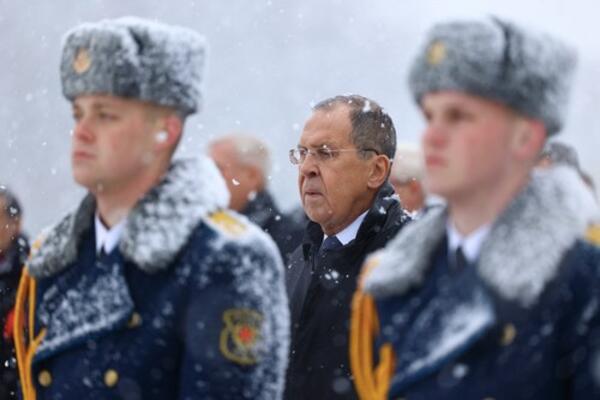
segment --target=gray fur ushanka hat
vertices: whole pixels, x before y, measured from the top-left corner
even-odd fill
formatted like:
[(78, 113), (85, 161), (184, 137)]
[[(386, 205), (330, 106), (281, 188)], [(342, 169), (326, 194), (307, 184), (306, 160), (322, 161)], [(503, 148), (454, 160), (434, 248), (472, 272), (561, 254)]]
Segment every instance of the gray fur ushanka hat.
[(576, 63), (576, 52), (551, 36), (526, 31), (512, 23), (494, 18), (478, 21), (456, 21), (437, 24), (429, 32), (426, 42), (413, 64), (409, 76), (409, 84), (415, 100), (419, 103), (425, 93), (446, 90), (461, 91), (500, 102), (527, 116), (543, 121), (549, 135), (556, 133), (562, 128), (572, 79)]
[(105, 94), (136, 99), (174, 108), (184, 115), (193, 114), (201, 108), (202, 98), (202, 82), (206, 50), (205, 39), (193, 30), (175, 26), (171, 26), (135, 17), (125, 17), (117, 19), (82, 24), (69, 31), (64, 37), (62, 58), (60, 67), (63, 92), (66, 98), (72, 101), (79, 95), (90, 94)]

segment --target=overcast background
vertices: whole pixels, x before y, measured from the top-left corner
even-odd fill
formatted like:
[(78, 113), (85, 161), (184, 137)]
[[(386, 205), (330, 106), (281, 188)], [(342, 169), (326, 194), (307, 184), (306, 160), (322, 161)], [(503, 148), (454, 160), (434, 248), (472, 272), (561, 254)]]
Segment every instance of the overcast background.
[(202, 153), (207, 140), (231, 131), (249, 132), (266, 139), (275, 155), (271, 187), (283, 209), (297, 205), (296, 171), (287, 160), (287, 150), (296, 144), (311, 104), (329, 96), (345, 93), (358, 93), (375, 99), (392, 114), (401, 141), (417, 142), (423, 123), (407, 91), (406, 76), (409, 63), (431, 23), (451, 17), (478, 17), (493, 14), (560, 35), (579, 50), (579, 66), (567, 124), (560, 139), (576, 146), (584, 168), (600, 183), (600, 160), (596, 155), (600, 142), (597, 104), (600, 93), (597, 76), (600, 71), (600, 23), (598, 19), (599, 3), (592, 1), (523, 0), (481, 1), (390, 0), (382, 1), (304, 1), (248, 0), (160, 1), (138, 0), (34, 1), (0, 0), (0, 180), (19, 194), (25, 209), (25, 228), (32, 236), (76, 205), (83, 192), (72, 182), (69, 161), (71, 118), (70, 106), (61, 95), (58, 69), (62, 34), (77, 23), (127, 15), (136, 15), (194, 28), (206, 36), (210, 44), (204, 111), (187, 122), (185, 138), (179, 157)]

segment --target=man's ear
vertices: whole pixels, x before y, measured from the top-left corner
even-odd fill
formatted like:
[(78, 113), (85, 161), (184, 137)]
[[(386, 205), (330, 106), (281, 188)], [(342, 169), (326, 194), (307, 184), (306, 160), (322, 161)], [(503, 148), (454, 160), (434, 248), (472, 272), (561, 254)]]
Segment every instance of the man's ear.
[(173, 114), (169, 114), (160, 119), (160, 128), (155, 134), (156, 150), (161, 151), (167, 149), (174, 150), (174, 148), (179, 141), (182, 133), (183, 125), (181, 119), (177, 116)]
[(516, 122), (515, 133), (513, 137), (512, 145), (516, 158), (523, 161), (536, 160), (545, 143), (546, 137), (546, 130), (543, 121), (526, 118), (518, 118), (520, 119)]
[(367, 187), (373, 189), (377, 189), (385, 182), (388, 177), (390, 171), (391, 165), (390, 159), (384, 155), (376, 155), (370, 164), (370, 172), (367, 183)]

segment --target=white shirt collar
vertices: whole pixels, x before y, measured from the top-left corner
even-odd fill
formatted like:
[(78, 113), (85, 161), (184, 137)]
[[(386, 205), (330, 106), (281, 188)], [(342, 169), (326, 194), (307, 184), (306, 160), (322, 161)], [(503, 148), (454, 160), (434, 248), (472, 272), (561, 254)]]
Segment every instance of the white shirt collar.
[[(337, 238), (344, 246), (351, 241), (354, 240), (363, 221), (365, 217), (368, 212), (368, 210), (356, 218), (353, 222), (340, 232), (335, 235)], [(329, 236), (325, 235), (324, 236), (323, 241)]]
[(101, 221), (98, 214), (96, 212), (95, 219), (95, 226), (96, 248), (97, 253), (100, 253), (101, 249), (104, 248), (104, 252), (108, 254), (116, 247), (119, 241), (123, 231), (125, 223), (125, 219), (123, 219), (117, 224), (108, 230)]
[(491, 224), (485, 224), (466, 236), (459, 233), (452, 222), (449, 219), (446, 224), (446, 228), (448, 240), (448, 247), (449, 253), (454, 253), (459, 246), (460, 246), (466, 259), (469, 263), (473, 263), (478, 259), (482, 245), (489, 233), (491, 228)]

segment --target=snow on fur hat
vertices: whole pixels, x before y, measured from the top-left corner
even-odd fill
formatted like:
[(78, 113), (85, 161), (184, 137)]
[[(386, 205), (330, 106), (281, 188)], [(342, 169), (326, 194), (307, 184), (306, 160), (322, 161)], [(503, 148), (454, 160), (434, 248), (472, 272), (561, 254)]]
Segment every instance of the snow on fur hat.
[(70, 101), (83, 94), (105, 94), (136, 99), (174, 108), (184, 115), (192, 114), (201, 108), (203, 70), (205, 62), (206, 45), (203, 37), (190, 29), (167, 25), (134, 17), (127, 17), (118, 19), (82, 24), (69, 31), (64, 37), (62, 58), (60, 67), (63, 93)]
[(429, 92), (445, 90), (457, 90), (501, 102), (527, 116), (543, 121), (549, 135), (556, 133), (562, 128), (569, 91), (576, 63), (576, 52), (558, 40), (547, 35), (528, 32), (512, 23), (495, 18), (479, 21), (456, 21), (437, 24), (430, 31), (426, 42), (412, 66), (408, 81), (414, 97), (419, 103), (423, 95)]

